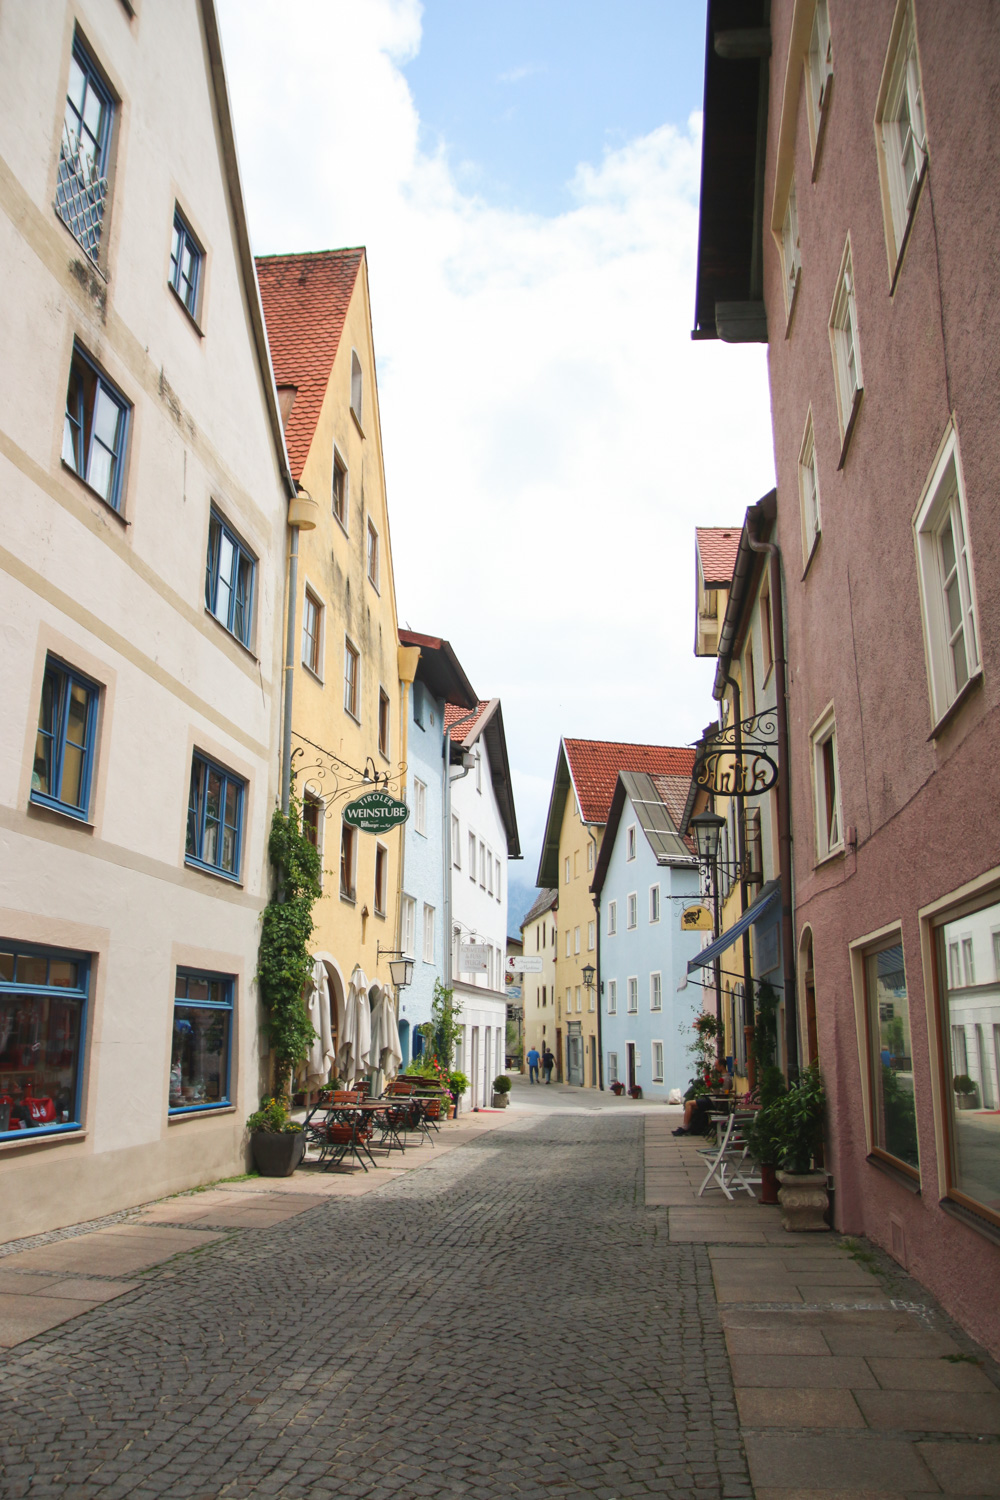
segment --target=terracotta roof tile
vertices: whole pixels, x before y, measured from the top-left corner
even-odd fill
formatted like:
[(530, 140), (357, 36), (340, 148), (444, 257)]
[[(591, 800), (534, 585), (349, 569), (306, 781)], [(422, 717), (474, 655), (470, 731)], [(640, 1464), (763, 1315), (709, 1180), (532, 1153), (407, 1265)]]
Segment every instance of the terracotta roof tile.
[(295, 398), (285, 428), (286, 442), (294, 478), (300, 479), (316, 427), (365, 249), (357, 248), (256, 258), (256, 266), (276, 385), (297, 387)]
[(727, 585), (731, 583), (739, 545), (741, 529), (738, 525), (730, 528), (712, 527), (696, 528), (696, 543), (701, 563), (702, 571), (706, 585)]
[(456, 742), (460, 743), (465, 740), (473, 728), (478, 717), (489, 704), (490, 700), (479, 700), (475, 710), (471, 711), (461, 706), (446, 702), (444, 714), (445, 728), (449, 730), (451, 739)]
[(645, 772), (649, 774), (682, 777), (689, 783), (695, 753), (691, 748), (566, 739), (563, 743), (584, 821), (600, 824), (606, 823), (619, 771)]

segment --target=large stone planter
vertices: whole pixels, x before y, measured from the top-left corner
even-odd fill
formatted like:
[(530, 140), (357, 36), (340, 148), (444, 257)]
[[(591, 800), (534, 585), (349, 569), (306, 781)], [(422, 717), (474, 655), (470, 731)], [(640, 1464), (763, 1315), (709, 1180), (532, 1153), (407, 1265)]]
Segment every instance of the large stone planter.
[(829, 1205), (827, 1189), (827, 1174), (823, 1172), (812, 1172), (805, 1174), (795, 1174), (781, 1171), (777, 1173), (779, 1184), (778, 1199), (782, 1209), (782, 1226), (788, 1232), (829, 1231), (830, 1226), (825, 1222), (824, 1215)]
[(504, 1109), (508, 1107), (509, 1099), (509, 1094), (506, 1092), (497, 1092), (492, 1095), (492, 1108), (497, 1109)]
[(259, 1131), (251, 1134), (251, 1146), (255, 1165), (260, 1175), (267, 1177), (286, 1177), (292, 1174), (301, 1161), (305, 1150), (305, 1131), (291, 1132), (269, 1132)]

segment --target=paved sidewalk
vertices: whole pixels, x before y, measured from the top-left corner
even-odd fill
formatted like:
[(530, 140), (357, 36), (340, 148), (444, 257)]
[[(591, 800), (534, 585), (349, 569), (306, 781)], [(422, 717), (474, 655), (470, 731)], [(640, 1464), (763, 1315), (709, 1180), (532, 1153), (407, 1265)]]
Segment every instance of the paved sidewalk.
[(742, 1192), (731, 1205), (716, 1186), (696, 1197), (706, 1172), (697, 1139), (673, 1138), (669, 1121), (648, 1117), (645, 1126), (645, 1181), (647, 1210), (666, 1210), (671, 1241), (707, 1247), (730, 1360), (743, 1440), (757, 1500), (900, 1500), (904, 1496), (1000, 1496), (1000, 1372), (988, 1356), (951, 1323), (923, 1289), (883, 1256), (828, 1233), (789, 1234), (780, 1227), (780, 1209), (764, 1207)]

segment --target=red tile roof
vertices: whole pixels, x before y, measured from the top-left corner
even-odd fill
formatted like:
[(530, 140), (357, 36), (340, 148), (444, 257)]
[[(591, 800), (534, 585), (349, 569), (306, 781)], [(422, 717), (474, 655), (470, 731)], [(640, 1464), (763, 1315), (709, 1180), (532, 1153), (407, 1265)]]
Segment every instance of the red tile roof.
[(300, 479), (318, 421), (354, 287), (365, 251), (361, 248), (282, 255), (257, 258), (256, 265), (276, 385), (298, 388), (285, 428), (286, 442), (294, 478)]
[(606, 823), (619, 771), (645, 772), (649, 774), (682, 777), (689, 783), (694, 761), (694, 752), (691, 748), (566, 739), (563, 743), (584, 821), (599, 824)]
[(444, 714), (445, 727), (449, 730), (452, 741), (460, 743), (465, 740), (473, 729), (478, 718), (489, 705), (490, 700), (479, 700), (475, 710), (471, 711), (461, 706), (446, 702)]
[(735, 526), (730, 528), (712, 527), (696, 528), (696, 544), (706, 585), (731, 585), (742, 528)]

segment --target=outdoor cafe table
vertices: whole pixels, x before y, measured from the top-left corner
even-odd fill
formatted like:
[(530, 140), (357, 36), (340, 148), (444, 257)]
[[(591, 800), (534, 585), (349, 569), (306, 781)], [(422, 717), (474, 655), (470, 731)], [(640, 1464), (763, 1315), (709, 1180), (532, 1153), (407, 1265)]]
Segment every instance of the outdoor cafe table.
[[(388, 1115), (406, 1102), (402, 1095), (399, 1099), (365, 1100), (353, 1103), (343, 1102), (322, 1102), (314, 1105), (306, 1117), (304, 1124), (307, 1130), (316, 1114), (321, 1114), (352, 1126), (355, 1130), (355, 1155), (359, 1145), (364, 1145), (370, 1160), (377, 1166), (366, 1145), (356, 1134), (356, 1122), (369, 1114), (380, 1124), (383, 1132), (382, 1140), (378, 1144), (390, 1151), (394, 1149), (405, 1151), (405, 1144)], [(378, 1122), (379, 1115), (386, 1117)]]

